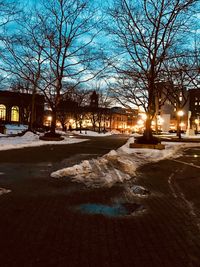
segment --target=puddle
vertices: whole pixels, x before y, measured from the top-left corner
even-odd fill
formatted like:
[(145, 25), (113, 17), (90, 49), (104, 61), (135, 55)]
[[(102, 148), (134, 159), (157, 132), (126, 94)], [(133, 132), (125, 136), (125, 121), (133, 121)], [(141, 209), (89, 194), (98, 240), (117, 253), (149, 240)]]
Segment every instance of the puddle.
[(98, 204), (94, 203), (88, 203), (86, 204), (82, 204), (77, 207), (76, 206), (76, 210), (82, 212), (80, 213), (89, 214), (100, 214), (105, 216), (114, 217), (121, 216), (125, 216), (133, 214), (135, 212), (143, 210), (143, 206), (139, 204), (133, 203), (119, 203), (111, 205)]

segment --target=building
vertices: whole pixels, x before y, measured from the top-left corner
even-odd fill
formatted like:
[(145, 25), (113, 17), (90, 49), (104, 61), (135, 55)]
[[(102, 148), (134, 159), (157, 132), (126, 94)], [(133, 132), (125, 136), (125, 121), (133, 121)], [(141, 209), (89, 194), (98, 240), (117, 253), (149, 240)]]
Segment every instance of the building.
[[(1, 129), (4, 125), (9, 124), (28, 124), (30, 120), (31, 109), (32, 101), (32, 94), (16, 92), (6, 91), (0, 91), (0, 119)], [(44, 96), (37, 94), (35, 97), (35, 109), (33, 125), (40, 127), (43, 125), (44, 105)]]
[(198, 89), (190, 89), (189, 92), (189, 111), (191, 112), (190, 123), (192, 127), (193, 128), (197, 131), (199, 131), (200, 129), (199, 125), (200, 119), (200, 88), (196, 88)]
[(189, 95), (187, 89), (183, 87), (180, 87), (176, 86), (169, 82), (162, 82), (157, 85), (158, 91), (157, 89), (156, 104), (156, 114), (155, 118), (154, 123), (159, 129), (165, 132), (168, 132), (169, 130), (174, 131), (178, 130), (177, 129), (177, 125), (178, 123), (181, 129), (182, 130), (186, 131), (188, 124), (189, 99)]

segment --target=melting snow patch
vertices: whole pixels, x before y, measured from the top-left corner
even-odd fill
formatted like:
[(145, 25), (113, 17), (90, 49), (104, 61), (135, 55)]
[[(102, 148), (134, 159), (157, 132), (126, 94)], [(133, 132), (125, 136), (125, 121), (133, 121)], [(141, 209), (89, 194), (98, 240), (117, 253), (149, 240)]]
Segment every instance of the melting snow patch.
[[(172, 157), (176, 157), (180, 156), (180, 149), (183, 148), (193, 146), (199, 146), (199, 144), (197, 143), (190, 144), (186, 143), (165, 143), (166, 147), (165, 150), (147, 149), (137, 149), (129, 148), (130, 143), (134, 142), (134, 138), (132, 136), (125, 145), (115, 151), (115, 150), (110, 151), (109, 153), (101, 157), (100, 158), (82, 161), (79, 165), (76, 165), (59, 170), (52, 173), (51, 177), (59, 178), (64, 177), (70, 177), (74, 181), (83, 183), (88, 186), (97, 187), (106, 186), (110, 187), (117, 182), (122, 182), (130, 179), (135, 176), (138, 167), (147, 163), (154, 162), (168, 158)], [(137, 187), (133, 189), (133, 193), (142, 195), (144, 192), (142, 194), (142, 189)]]
[(11, 192), (11, 190), (2, 188), (0, 188), (0, 195), (6, 194)]

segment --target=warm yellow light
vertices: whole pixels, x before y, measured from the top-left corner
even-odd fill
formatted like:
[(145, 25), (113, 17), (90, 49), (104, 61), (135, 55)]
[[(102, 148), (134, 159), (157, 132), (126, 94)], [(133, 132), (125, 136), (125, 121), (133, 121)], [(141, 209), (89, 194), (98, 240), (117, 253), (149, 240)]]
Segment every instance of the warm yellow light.
[(146, 113), (141, 113), (140, 115), (142, 120), (146, 120), (147, 118), (147, 117)]
[(186, 124), (182, 122), (178, 125), (180, 125), (180, 127), (184, 127), (185, 125)]
[(161, 117), (159, 117), (158, 122), (160, 125), (164, 123), (164, 119)]
[(50, 121), (52, 120), (52, 117), (50, 116), (48, 116), (47, 120)]
[(197, 119), (195, 119), (195, 124), (199, 124), (199, 120)]
[(140, 120), (137, 121), (138, 126), (139, 125), (143, 125), (144, 123), (144, 121), (140, 119)]
[(184, 115), (184, 112), (181, 110), (180, 109), (177, 113), (177, 115), (181, 117), (182, 116)]

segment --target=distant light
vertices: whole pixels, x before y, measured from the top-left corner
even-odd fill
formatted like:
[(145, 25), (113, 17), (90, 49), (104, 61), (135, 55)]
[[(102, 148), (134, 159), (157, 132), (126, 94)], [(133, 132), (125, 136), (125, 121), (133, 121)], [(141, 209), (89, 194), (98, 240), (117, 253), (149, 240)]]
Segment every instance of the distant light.
[(147, 117), (146, 113), (142, 113), (141, 116), (142, 120), (146, 120), (147, 118)]
[(184, 115), (184, 112), (181, 110), (180, 109), (177, 113), (177, 115), (181, 117), (182, 116)]
[(197, 158), (199, 156), (197, 155), (195, 153), (194, 158)]
[(164, 123), (164, 119), (161, 117), (159, 117), (158, 122), (159, 124), (163, 124)]
[(140, 119), (140, 120), (137, 121), (138, 126), (139, 125), (143, 125), (144, 123), (144, 121)]
[(186, 124), (182, 122), (178, 125), (180, 125), (180, 127), (184, 127), (185, 125)]
[(48, 116), (47, 120), (50, 121), (52, 120), (52, 117), (50, 116)]

